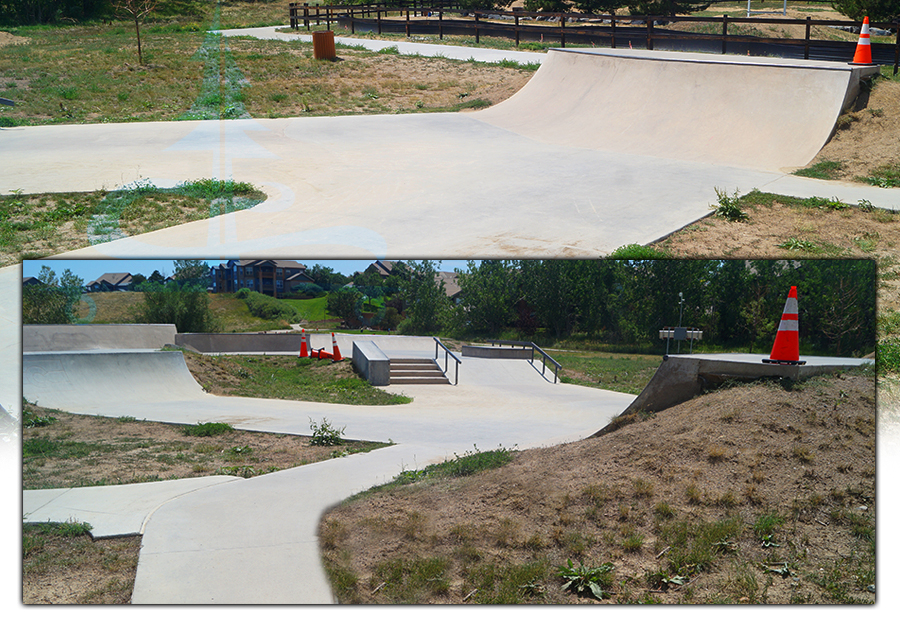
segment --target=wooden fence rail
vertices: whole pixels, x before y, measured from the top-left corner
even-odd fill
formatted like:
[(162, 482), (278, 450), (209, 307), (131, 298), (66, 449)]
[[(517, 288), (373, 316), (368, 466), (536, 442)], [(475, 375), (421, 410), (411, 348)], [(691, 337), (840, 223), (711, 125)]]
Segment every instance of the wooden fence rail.
[[(401, 5), (394, 1), (390, 4), (313, 6), (299, 3), (289, 3), (290, 28), (311, 30), (313, 25), (325, 24), (328, 29), (340, 21), (355, 35), (357, 27), (380, 34), (384, 31), (402, 32), (408, 37), (414, 34), (437, 34), (441, 40), (448, 33), (474, 35), (477, 44), (482, 36), (497, 36), (513, 39), (518, 47), (523, 39), (538, 40), (550, 39), (559, 40), (561, 48), (572, 42), (608, 45), (613, 49), (624, 42), (630, 45), (637, 44), (651, 51), (658, 42), (673, 40), (686, 40), (704, 43), (711, 50), (713, 45), (724, 54), (731, 49), (757, 44), (803, 48), (803, 58), (810, 59), (811, 50), (847, 51), (851, 59), (857, 42), (811, 39), (812, 26), (847, 27), (860, 27), (860, 22), (830, 20), (769, 18), (670, 16), (629, 16), (513, 11), (475, 11), (462, 9), (452, 3), (441, 3), (422, 0), (411, 0)], [(900, 63), (900, 20), (890, 23), (872, 23), (871, 27), (897, 31), (894, 43), (872, 43), (873, 57), (882, 58), (881, 64), (893, 64), (893, 73), (897, 74)], [(735, 33), (744, 24), (751, 25), (768, 24), (805, 26), (805, 35), (802, 39), (766, 37)], [(665, 30), (665, 25), (682, 22), (712, 25), (706, 33)], [(893, 63), (884, 59), (892, 55)], [(459, 16), (451, 19), (446, 14)]]

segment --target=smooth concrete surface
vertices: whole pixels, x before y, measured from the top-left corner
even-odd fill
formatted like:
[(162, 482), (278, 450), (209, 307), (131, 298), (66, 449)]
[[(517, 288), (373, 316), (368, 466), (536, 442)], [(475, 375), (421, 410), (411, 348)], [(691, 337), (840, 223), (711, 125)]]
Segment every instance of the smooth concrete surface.
[[(417, 469), (468, 450), (544, 446), (583, 438), (604, 425), (631, 402), (634, 396), (571, 385), (552, 385), (529, 361), (468, 359), (460, 367), (459, 386), (394, 386), (386, 389), (415, 397), (412, 404), (386, 407), (338, 405), (210, 396), (189, 375), (179, 352), (80, 352), (25, 353), (23, 367), (25, 392), (29, 399), (74, 412), (179, 423), (223, 421), (242, 429), (308, 434), (310, 420), (326, 419), (345, 429), (347, 438), (393, 441), (396, 445), (364, 455), (355, 455), (253, 478), (197, 489), (168, 499), (154, 509), (155, 497), (145, 485), (115, 490), (107, 497), (99, 490), (24, 492), (29, 521), (46, 518), (105, 519), (104, 531), (133, 529), (143, 523), (144, 537), (132, 602), (137, 603), (327, 603), (333, 601), (319, 558), (316, 530), (321, 512), (351, 494), (390, 479), (405, 469)], [(430, 356), (431, 338), (371, 337), (402, 352)], [(154, 493), (179, 492), (162, 482)], [(111, 388), (127, 384), (127, 399)]]
[[(848, 98), (859, 89), (860, 71), (845, 63), (800, 61), (739, 56), (635, 50), (551, 50), (541, 68), (523, 89), (501, 104), (476, 115), (482, 120), (543, 142), (590, 149), (768, 170), (802, 167), (825, 145)], [(879, 73), (877, 66), (867, 71)]]
[[(491, 109), (471, 113), (365, 116), (26, 127), (0, 130), (0, 184), (28, 191), (111, 189), (145, 178), (163, 186), (203, 177), (232, 177), (261, 186), (271, 198), (252, 209), (70, 252), (71, 257), (224, 256), (259, 257), (313, 255), (322, 257), (439, 256), (446, 258), (513, 256), (595, 257), (630, 243), (650, 243), (708, 214), (718, 189), (775, 191), (783, 186), (800, 195), (840, 196), (853, 203), (863, 198), (882, 208), (900, 208), (900, 191), (811, 181), (784, 181), (784, 166), (804, 166), (830, 131), (853, 76), (840, 63), (780, 64), (764, 59), (665, 53), (632, 55), (552, 50), (530, 83), (511, 99)], [(784, 110), (801, 105), (818, 111), (790, 114)], [(738, 106), (746, 98), (752, 110)], [(734, 90), (747, 96), (724, 96)], [(729, 104), (717, 103), (720, 93)]]
[(390, 382), (390, 358), (372, 341), (365, 341), (355, 340), (353, 344), (351, 360), (354, 366), (361, 375), (373, 386), (387, 386)]
[(703, 354), (669, 355), (662, 362), (647, 385), (623, 413), (630, 413), (638, 411), (656, 412), (688, 400), (701, 393), (706, 386), (717, 383), (729, 378), (748, 379), (767, 377), (785, 377), (795, 380), (809, 378), (816, 375), (836, 373), (866, 364), (874, 364), (874, 360), (863, 358), (849, 358), (818, 356), (800, 356), (803, 365), (787, 365), (763, 363), (769, 357), (765, 354), (723, 353), (719, 354)]
[(175, 338), (175, 344), (201, 353), (252, 353), (263, 352), (299, 354), (301, 347), (301, 332), (272, 334), (262, 333), (193, 333), (177, 334)]
[(0, 268), (0, 404), (14, 419), (19, 420), (22, 412), (21, 381), (21, 284), (22, 272), (21, 265)]
[(65, 489), (32, 490), (23, 493), (23, 523), (60, 522), (76, 521), (91, 523), (91, 537), (100, 538), (143, 534), (146, 521), (153, 512), (165, 503), (200, 489), (244, 479), (238, 477), (221, 475), (178, 480), (107, 486), (101, 486)]
[(99, 324), (95, 325), (22, 325), (22, 347), (24, 352), (92, 350), (125, 349), (138, 349), (157, 350), (176, 343), (176, 329), (174, 325), (123, 324)]
[[(482, 62), (495, 63), (503, 61), (513, 61), (525, 64), (540, 64), (547, 56), (542, 52), (529, 52), (513, 50), (501, 50), (451, 45), (417, 43), (400, 40), (379, 40), (350, 37), (334, 37), (335, 44), (363, 48), (373, 51), (380, 51), (394, 47), (402, 55), (437, 57), (466, 61), (475, 60)], [(312, 35), (302, 30), (294, 32), (276, 32), (286, 27), (267, 27), (225, 30), (216, 31), (224, 36), (245, 36), (259, 39), (278, 40), (290, 42), (299, 41), (306, 43), (312, 43)], [(339, 58), (341, 48), (337, 49)]]

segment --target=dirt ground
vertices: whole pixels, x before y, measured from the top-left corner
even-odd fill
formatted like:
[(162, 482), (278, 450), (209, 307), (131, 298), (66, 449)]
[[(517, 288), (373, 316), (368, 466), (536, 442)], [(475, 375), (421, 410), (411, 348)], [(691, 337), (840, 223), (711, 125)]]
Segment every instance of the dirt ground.
[[(511, 585), (528, 590), (520, 602), (557, 603), (590, 602), (563, 592), (553, 569), (569, 560), (589, 566), (613, 562), (615, 579), (611, 602), (665, 602), (825, 603), (837, 600), (819, 578), (828, 570), (832, 585), (856, 602), (874, 603), (874, 551), (867, 556), (850, 522), (860, 515), (874, 529), (875, 499), (875, 398), (873, 377), (845, 377), (815, 381), (791, 392), (774, 383), (752, 384), (705, 395), (605, 436), (556, 447), (520, 452), (511, 465), (465, 478), (420, 482), (351, 502), (328, 513), (319, 528), (327, 568), (344, 584), (339, 593), (341, 602), (378, 603), (405, 602), (434, 603), (494, 602), (502, 595), (499, 576), (529, 565), (552, 567), (531, 582)], [(710, 567), (697, 569), (689, 585), (664, 588), (649, 577), (657, 573), (672, 575), (669, 560), (679, 544), (665, 531), (681, 521), (693, 532), (702, 524), (736, 518), (742, 522)], [(436, 557), (444, 560), (438, 587), (412, 587), (412, 567)], [(775, 511), (785, 519), (775, 536), (780, 547), (762, 545), (752, 529), (760, 515)], [(787, 561), (791, 577), (774, 577), (765, 567)], [(640, 536), (639, 549), (624, 547), (626, 538)]]
[(24, 37), (19, 37), (7, 32), (0, 31), (0, 48), (10, 45), (21, 44), (26, 43), (30, 40)]
[(26, 457), (23, 466), (23, 487), (27, 489), (80, 487), (104, 484), (124, 484), (156, 480), (177, 479), (221, 474), (247, 477), (303, 465), (331, 458), (334, 452), (341, 452), (344, 448), (309, 445), (310, 437), (304, 436), (236, 431), (210, 437), (187, 437), (178, 425), (139, 421), (129, 418), (109, 418), (54, 412), (35, 406), (28, 406), (42, 415), (54, 416), (58, 420), (49, 426), (23, 430), (23, 441), (46, 440), (63, 443), (64, 456), (43, 458), (36, 456)]

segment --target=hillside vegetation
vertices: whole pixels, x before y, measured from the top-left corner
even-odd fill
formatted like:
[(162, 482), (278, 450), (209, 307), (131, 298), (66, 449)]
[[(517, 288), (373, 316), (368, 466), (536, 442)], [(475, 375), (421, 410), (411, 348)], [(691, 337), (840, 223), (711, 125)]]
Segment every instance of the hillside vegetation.
[[(336, 594), (343, 603), (595, 603), (597, 594), (586, 587), (594, 574), (604, 601), (616, 603), (873, 603), (875, 599), (875, 382), (871, 371), (811, 380), (788, 389), (775, 381), (736, 386), (696, 398), (607, 435), (561, 446), (517, 452), (509, 465), (465, 477), (435, 478), (406, 473), (402, 479), (419, 481), (364, 494), (327, 513), (320, 526), (321, 549)], [(562, 589), (568, 580), (558, 574), (570, 561), (584, 588), (584, 597)]]

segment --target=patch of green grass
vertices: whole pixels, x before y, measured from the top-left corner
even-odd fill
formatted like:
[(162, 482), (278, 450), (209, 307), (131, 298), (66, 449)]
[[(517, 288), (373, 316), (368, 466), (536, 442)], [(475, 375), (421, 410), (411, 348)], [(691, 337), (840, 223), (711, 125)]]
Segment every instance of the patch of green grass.
[(474, 592), (471, 601), (480, 604), (507, 605), (539, 602), (544, 596), (546, 585), (550, 577), (549, 564), (543, 559), (522, 564), (512, 563), (499, 565), (488, 562), (482, 562), (464, 569), (465, 582), (464, 589), (467, 593)]
[(736, 539), (742, 530), (743, 524), (738, 516), (714, 522), (694, 521), (683, 520), (672, 522), (661, 527), (660, 539), (671, 548), (667, 553), (669, 574), (689, 576), (710, 569), (723, 549), (721, 542)]
[(234, 356), (229, 359), (242, 368), (240, 385), (235, 388), (234, 395), (253, 397), (363, 405), (385, 405), (406, 404), (413, 400), (408, 396), (388, 393), (373, 386), (357, 375), (341, 376), (338, 372), (351, 366), (351, 362), (346, 358), (340, 362), (307, 358), (297, 358), (281, 356)]
[(186, 426), (182, 429), (182, 433), (187, 436), (202, 437), (210, 437), (232, 432), (235, 430), (230, 424), (219, 422), (208, 422), (190, 426)]
[(796, 237), (790, 237), (785, 241), (777, 245), (777, 247), (795, 252), (799, 252), (811, 254), (821, 253), (821, 248), (811, 241)]
[(629, 244), (616, 249), (607, 256), (608, 259), (615, 260), (649, 260), (670, 258), (669, 254), (662, 250), (645, 246), (638, 244)]
[(590, 353), (560, 353), (554, 352), (553, 357), (563, 366), (562, 377), (564, 382), (637, 395), (642, 391), (659, 366), (659, 356), (654, 356)]
[(429, 596), (441, 596), (449, 593), (450, 583), (447, 574), (451, 560), (440, 556), (431, 557), (397, 558), (381, 562), (374, 567), (373, 574), (369, 582), (373, 589), (381, 587), (378, 591), (392, 604), (419, 604), (427, 601)]
[(836, 161), (830, 161), (826, 160), (817, 163), (807, 168), (795, 171), (794, 175), (812, 178), (830, 180), (838, 178), (840, 172), (843, 167), (843, 163)]
[(884, 188), (889, 188), (900, 187), (900, 161), (880, 166), (872, 170), (868, 176), (862, 177), (857, 177), (857, 181)]

